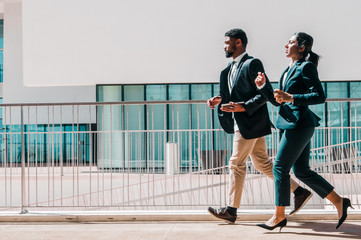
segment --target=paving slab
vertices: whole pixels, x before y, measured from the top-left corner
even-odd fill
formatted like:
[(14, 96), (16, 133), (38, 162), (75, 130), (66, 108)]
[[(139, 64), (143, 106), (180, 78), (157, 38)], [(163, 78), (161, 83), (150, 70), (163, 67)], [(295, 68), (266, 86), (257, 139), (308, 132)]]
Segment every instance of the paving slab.
[(0, 226), (0, 240), (54, 240), (58, 239), (75, 240), (87, 240), (92, 239), (112, 240), (116, 239), (127, 240), (177, 240), (181, 239), (190, 240), (234, 239), (247, 240), (269, 239), (276, 240), (291, 240), (328, 239), (332, 240), (345, 239), (361, 239), (361, 221), (350, 220), (346, 222), (337, 231), (335, 228), (337, 221), (289, 221), (287, 226), (280, 232), (277, 230), (270, 231), (257, 227), (256, 224), (261, 222), (252, 222), (242, 221), (235, 224), (228, 224), (218, 221), (143, 221), (100, 223), (96, 222), (70, 223), (59, 222), (55, 223), (7, 223), (3, 222)]

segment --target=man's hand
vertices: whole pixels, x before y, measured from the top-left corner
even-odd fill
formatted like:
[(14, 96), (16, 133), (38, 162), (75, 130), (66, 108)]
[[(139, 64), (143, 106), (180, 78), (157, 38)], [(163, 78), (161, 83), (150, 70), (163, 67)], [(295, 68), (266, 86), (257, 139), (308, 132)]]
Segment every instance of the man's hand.
[(213, 97), (207, 100), (207, 102), (208, 106), (212, 109), (214, 109), (216, 105), (220, 104), (221, 100), (222, 100), (221, 96), (217, 96)]
[(246, 111), (244, 107), (242, 106), (244, 105), (233, 103), (235, 102), (229, 102), (229, 103), (231, 106), (224, 107), (226, 106), (221, 107), (220, 110), (226, 112), (244, 112)]
[(278, 102), (280, 104), (283, 102), (293, 102), (293, 95), (283, 91), (279, 89), (275, 89), (274, 91), (274, 95), (276, 102)]
[(259, 87), (260, 87), (264, 84), (266, 80), (265, 75), (264, 73), (258, 72), (258, 75), (256, 79), (255, 80), (255, 84)]

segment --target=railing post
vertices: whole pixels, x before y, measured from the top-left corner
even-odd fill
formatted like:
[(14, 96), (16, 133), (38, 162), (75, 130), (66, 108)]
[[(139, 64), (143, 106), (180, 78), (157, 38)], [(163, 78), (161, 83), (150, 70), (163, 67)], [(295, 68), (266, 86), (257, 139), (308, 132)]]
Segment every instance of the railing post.
[(27, 210), (25, 208), (25, 204), (26, 198), (25, 193), (26, 195), (25, 186), (25, 149), (24, 132), (23, 113), (23, 106), (20, 107), (21, 121), (21, 214), (23, 214), (27, 213)]

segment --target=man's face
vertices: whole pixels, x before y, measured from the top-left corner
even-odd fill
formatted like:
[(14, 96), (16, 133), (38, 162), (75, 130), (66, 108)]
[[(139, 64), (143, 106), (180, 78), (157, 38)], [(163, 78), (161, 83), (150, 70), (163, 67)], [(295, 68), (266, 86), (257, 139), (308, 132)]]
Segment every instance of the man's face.
[(225, 42), (224, 40), (225, 45), (224, 46), (225, 54), (226, 58), (228, 58), (232, 57), (236, 50), (236, 39), (228, 37), (225, 37)]

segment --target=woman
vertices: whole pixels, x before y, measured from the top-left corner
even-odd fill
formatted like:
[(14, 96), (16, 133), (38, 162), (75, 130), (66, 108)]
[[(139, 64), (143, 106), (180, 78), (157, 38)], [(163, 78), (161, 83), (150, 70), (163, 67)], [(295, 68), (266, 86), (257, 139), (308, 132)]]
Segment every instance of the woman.
[(333, 189), (335, 188), (328, 183), (325, 179), (310, 169), (309, 163), (310, 153), (310, 140), (313, 135), (315, 127), (319, 125), (320, 118), (313, 113), (307, 106), (310, 105), (324, 103), (326, 98), (322, 86), (318, 77), (317, 68), (319, 56), (312, 51), (313, 39), (310, 35), (302, 32), (298, 32), (293, 35), (285, 46), (286, 50), (286, 57), (291, 58), (291, 62), (289, 66), (282, 74), (279, 84), (279, 89), (273, 90), (269, 82), (265, 80), (265, 75), (260, 73), (255, 81), (256, 85), (268, 100), (274, 105), (279, 106), (279, 114), (276, 124), (277, 128), (281, 130), (281, 137), (278, 151), (273, 168), (274, 176), (276, 201), (276, 211), (272, 218), (265, 223), (257, 225), (272, 231), (275, 227), (280, 227), (280, 231), (287, 224), (287, 220), (285, 216), (285, 207), (290, 205), (290, 178), (289, 173), (292, 166), (295, 176), (311, 188), (321, 197), (326, 198), (333, 203), (337, 210), (339, 219), (336, 229), (340, 227), (347, 217), (347, 211), (348, 207), (352, 207), (349, 199), (340, 197)]

